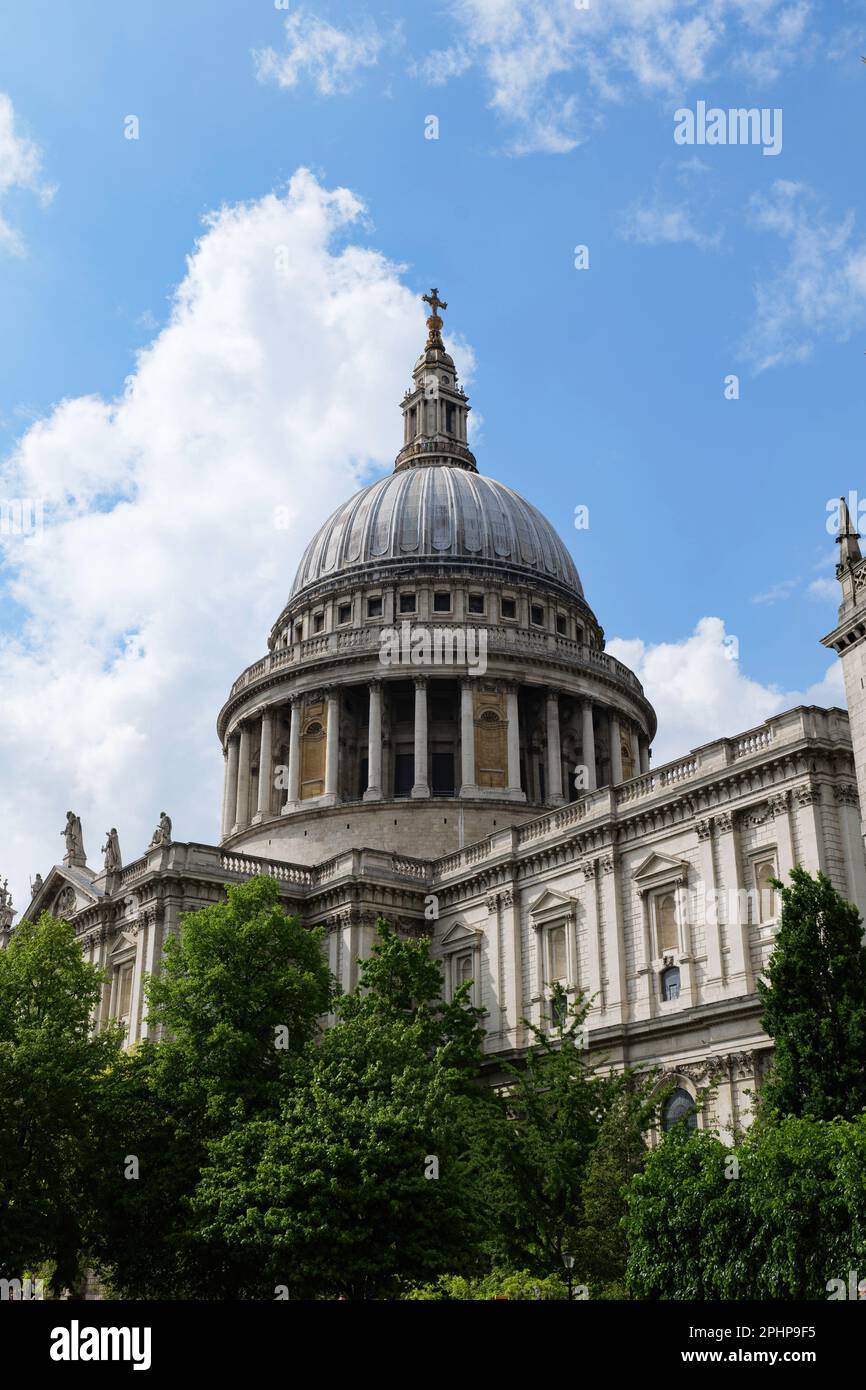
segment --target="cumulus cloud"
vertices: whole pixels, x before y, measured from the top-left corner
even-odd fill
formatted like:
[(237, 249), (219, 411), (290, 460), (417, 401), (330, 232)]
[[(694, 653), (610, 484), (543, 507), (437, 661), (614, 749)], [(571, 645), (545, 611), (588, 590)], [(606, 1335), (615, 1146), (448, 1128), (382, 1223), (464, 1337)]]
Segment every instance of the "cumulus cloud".
[[(12, 190), (21, 189), (35, 193), (43, 205), (51, 200), (54, 190), (42, 180), (42, 154), (39, 146), (19, 130), (13, 103), (7, 93), (0, 93), (0, 209), (2, 209), (2, 201)], [(23, 255), (25, 248), (20, 234), (0, 210), (0, 251), (17, 256)]]
[(680, 641), (647, 644), (638, 639), (612, 639), (605, 649), (635, 671), (658, 715), (659, 727), (652, 753), (655, 766), (680, 756), (705, 743), (744, 732), (777, 713), (800, 704), (846, 707), (841, 663), (834, 658), (822, 680), (803, 691), (782, 691), (774, 686), (766, 686), (744, 674), (738, 659), (736, 641), (727, 633), (723, 619), (716, 617), (703, 617), (690, 636)]
[(816, 340), (823, 335), (842, 342), (866, 322), (866, 240), (855, 236), (855, 216), (850, 210), (840, 222), (832, 223), (810, 189), (798, 182), (777, 179), (768, 195), (755, 195), (749, 202), (750, 219), (758, 229), (776, 234), (786, 246), (786, 256), (772, 271), (755, 284), (755, 313), (742, 348), (759, 372), (780, 364), (805, 361), (810, 357)]
[(436, 69), (423, 64), (419, 70), (431, 80), (441, 81), (476, 66), (489, 87), (489, 105), (512, 130), (510, 148), (515, 155), (534, 152), (567, 153), (581, 143), (599, 120), (598, 103), (622, 102), (635, 93), (670, 97), (723, 72), (748, 77), (756, 86), (772, 82), (788, 65), (811, 59), (810, 0), (716, 0), (712, 6), (696, 6), (692, 0), (608, 0), (581, 8), (572, 0), (450, 0), (459, 40), (446, 52), (460, 54), (451, 72), (445, 61)]
[(651, 202), (635, 202), (623, 217), (619, 233), (626, 240), (646, 245), (691, 243), (701, 249), (719, 249), (723, 234), (721, 227), (711, 234), (704, 231), (696, 224), (692, 212), (686, 203), (666, 206), (657, 199)]
[(315, 527), (375, 469), (390, 466), (402, 440), (398, 403), (423, 339), (423, 305), (401, 282), (401, 268), (351, 241), (365, 214), (361, 201), (347, 189), (328, 189), (302, 169), (284, 193), (221, 209), (209, 217), (176, 291), (169, 320), (145, 350), (117, 400), (94, 394), (65, 401), (28, 429), (0, 469), (0, 497), (41, 499), (46, 517), (43, 535), (2, 537), (6, 591), (24, 615), (17, 632), (0, 636), (0, 755), (7, 812), (1, 823), (0, 870), (8, 872), (19, 910), (27, 904), (26, 875), (45, 870), (62, 856), (61, 828), (68, 808), (82, 816), (88, 862), (99, 867), (103, 831), (117, 825), (126, 862), (144, 852), (162, 806), (170, 810), (178, 838), (215, 841), (224, 767), (213, 724), (233, 679), (265, 651), (267, 635), (286, 598), (298, 558)]
[(303, 7), (288, 14), (284, 23), (286, 47), (281, 53), (270, 47), (253, 52), (257, 76), (260, 81), (274, 81), (282, 88), (294, 88), (305, 77), (311, 81), (321, 96), (331, 96), (348, 92), (356, 81), (360, 70), (377, 64), (384, 42), (383, 37), (372, 23), (350, 29), (338, 29)]

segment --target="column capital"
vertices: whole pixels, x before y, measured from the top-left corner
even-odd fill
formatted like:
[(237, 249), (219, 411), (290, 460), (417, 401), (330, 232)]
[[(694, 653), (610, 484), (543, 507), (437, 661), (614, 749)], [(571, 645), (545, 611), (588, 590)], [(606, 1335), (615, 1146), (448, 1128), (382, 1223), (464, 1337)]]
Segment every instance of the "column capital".
[(413, 683), (416, 689), (426, 689), (429, 679), (428, 675), (415, 675), (413, 678)]

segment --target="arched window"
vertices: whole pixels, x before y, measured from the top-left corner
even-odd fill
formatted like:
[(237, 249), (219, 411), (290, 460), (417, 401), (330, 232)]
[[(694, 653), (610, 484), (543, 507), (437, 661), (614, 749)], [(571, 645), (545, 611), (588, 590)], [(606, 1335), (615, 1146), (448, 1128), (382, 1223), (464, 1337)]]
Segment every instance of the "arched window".
[(308, 725), (305, 731), (306, 736), (311, 737), (321, 735), (323, 731), (321, 723), (313, 722)]
[(680, 990), (680, 971), (678, 967), (672, 966), (661, 972), (661, 1000), (668, 1001), (679, 998)]
[(483, 712), (480, 717), (482, 722), (491, 723), (499, 723), (499, 716), (496, 711), (488, 709)]
[(776, 915), (776, 892), (772, 885), (772, 880), (777, 877), (775, 863), (771, 860), (761, 860), (754, 865), (755, 881), (758, 894), (759, 920), (761, 924), (775, 921)]
[(675, 1124), (683, 1122), (691, 1133), (697, 1129), (697, 1118), (694, 1101), (687, 1091), (678, 1086), (664, 1103), (662, 1113), (662, 1130), (666, 1133), (670, 1131)]

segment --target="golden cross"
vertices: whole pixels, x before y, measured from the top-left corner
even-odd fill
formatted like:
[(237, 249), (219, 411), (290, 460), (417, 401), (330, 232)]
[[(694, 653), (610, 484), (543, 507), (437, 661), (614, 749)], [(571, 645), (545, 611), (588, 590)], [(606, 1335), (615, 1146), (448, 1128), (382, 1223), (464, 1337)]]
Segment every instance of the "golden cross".
[(432, 288), (430, 294), (422, 296), (422, 301), (429, 304), (433, 315), (437, 315), (438, 309), (446, 310), (448, 306), (446, 302), (440, 300), (438, 296), (438, 288)]

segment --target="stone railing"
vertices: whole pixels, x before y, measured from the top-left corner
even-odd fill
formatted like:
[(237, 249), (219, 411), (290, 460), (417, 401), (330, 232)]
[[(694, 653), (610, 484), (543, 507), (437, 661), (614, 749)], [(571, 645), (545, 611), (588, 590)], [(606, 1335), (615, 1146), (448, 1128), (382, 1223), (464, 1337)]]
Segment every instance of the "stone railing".
[[(488, 654), (537, 657), (563, 663), (583, 671), (598, 671), (616, 680), (638, 695), (643, 695), (642, 685), (627, 667), (606, 653), (558, 634), (503, 624), (472, 623), (471, 616), (463, 623), (441, 623), (418, 619), (398, 618), (394, 625), (397, 629), (402, 622), (431, 633), (461, 630), (471, 625), (486, 633)], [(270, 653), (247, 668), (232, 685), (230, 698), (260, 680), (280, 671), (301, 669), (318, 661), (328, 661), (355, 654), (373, 654), (380, 646), (383, 627), (373, 626), (318, 635)], [(417, 674), (424, 667), (413, 668)]]
[(220, 855), (220, 867), (225, 872), (246, 876), (266, 875), (284, 883), (310, 888), (314, 883), (314, 870), (306, 866), (278, 862), (239, 853), (224, 851)]

